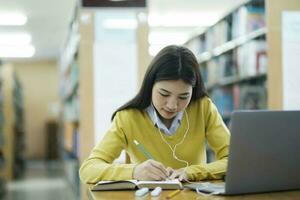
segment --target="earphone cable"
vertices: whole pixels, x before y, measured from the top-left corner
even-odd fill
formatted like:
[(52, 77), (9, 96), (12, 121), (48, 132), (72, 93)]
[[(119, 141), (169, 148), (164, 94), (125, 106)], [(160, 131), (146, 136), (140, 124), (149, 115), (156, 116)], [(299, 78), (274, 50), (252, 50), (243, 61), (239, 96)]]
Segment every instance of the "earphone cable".
[[(170, 149), (172, 153), (173, 158), (180, 162), (182, 162), (186, 164), (186, 168), (185, 166), (184, 171), (186, 171), (186, 169), (189, 165), (189, 163), (185, 160), (181, 159), (177, 157), (175, 151), (176, 153), (176, 149), (178, 145), (182, 144), (185, 139), (187, 134), (189, 130), (189, 120), (188, 115), (186, 111), (187, 110), (184, 110), (185, 116), (186, 114), (187, 128), (185, 132), (183, 137), (179, 143), (175, 144), (174, 148), (172, 148), (170, 144), (169, 144), (163, 136), (158, 126), (158, 130), (160, 134), (161, 138), (164, 142)], [(184, 180), (188, 182), (190, 181), (186, 180)], [(157, 121), (157, 117), (156, 115), (156, 119)]]

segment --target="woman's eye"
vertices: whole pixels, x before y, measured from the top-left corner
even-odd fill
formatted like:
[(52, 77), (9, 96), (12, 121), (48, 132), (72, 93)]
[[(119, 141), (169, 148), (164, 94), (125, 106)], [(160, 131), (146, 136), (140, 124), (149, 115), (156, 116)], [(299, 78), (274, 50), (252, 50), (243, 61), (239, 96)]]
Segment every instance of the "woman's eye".
[(160, 95), (164, 97), (168, 97), (169, 95), (168, 94), (164, 94), (160, 93)]
[(184, 100), (188, 99), (188, 96), (184, 96), (186, 97), (179, 97), (179, 99)]

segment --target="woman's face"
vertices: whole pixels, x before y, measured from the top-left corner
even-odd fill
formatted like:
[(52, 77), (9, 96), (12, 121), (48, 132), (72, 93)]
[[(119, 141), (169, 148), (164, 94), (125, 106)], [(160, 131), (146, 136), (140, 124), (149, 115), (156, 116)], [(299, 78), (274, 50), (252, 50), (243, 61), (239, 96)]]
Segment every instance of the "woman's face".
[(179, 112), (184, 110), (188, 105), (191, 99), (192, 95), (192, 85), (186, 83), (182, 80), (168, 80), (164, 81), (159, 81), (154, 84), (152, 91), (152, 102), (155, 108), (158, 112), (161, 117), (166, 120), (169, 120), (175, 117), (178, 113)]

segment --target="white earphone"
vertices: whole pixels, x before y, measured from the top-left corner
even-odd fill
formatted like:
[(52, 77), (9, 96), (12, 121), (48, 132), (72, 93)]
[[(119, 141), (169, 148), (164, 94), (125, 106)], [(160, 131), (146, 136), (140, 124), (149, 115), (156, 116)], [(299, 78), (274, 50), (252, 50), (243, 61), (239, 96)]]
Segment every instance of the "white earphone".
[[(184, 112), (186, 116), (187, 124), (187, 128), (182, 139), (181, 140), (181, 141), (176, 144), (175, 145), (173, 149), (170, 144), (166, 141), (161, 132), (159, 128), (158, 129), (159, 132), (162, 140), (165, 142), (172, 152), (172, 154), (173, 158), (179, 161), (180, 162), (182, 162), (186, 164), (186, 168), (187, 166), (188, 168), (189, 164), (188, 162), (177, 157), (175, 151), (176, 153), (176, 150), (177, 146), (183, 143), (189, 130), (189, 120), (188, 115), (186, 111), (185, 109)], [(156, 121), (158, 121), (157, 116), (158, 115), (154, 115), (156, 116)]]

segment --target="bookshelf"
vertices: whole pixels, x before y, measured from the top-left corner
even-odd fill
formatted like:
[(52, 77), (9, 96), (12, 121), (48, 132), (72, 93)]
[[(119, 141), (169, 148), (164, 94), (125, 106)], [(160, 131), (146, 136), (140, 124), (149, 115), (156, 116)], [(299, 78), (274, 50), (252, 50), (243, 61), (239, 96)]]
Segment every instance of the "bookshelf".
[(79, 167), (79, 141), (80, 134), (79, 130), (80, 126), (79, 120), (80, 116), (79, 95), (79, 73), (80, 67), (78, 53), (79, 55), (79, 44), (80, 40), (79, 29), (79, 3), (74, 8), (73, 15), (69, 26), (68, 35), (65, 41), (63, 49), (61, 55), (59, 64), (60, 84), (60, 93), (61, 115), (59, 123), (59, 129), (62, 135), (62, 142), (63, 160), (65, 175), (67, 179), (72, 187), (72, 189), (77, 196), (79, 196), (80, 190), (79, 186), (80, 186), (78, 173)]
[(225, 122), (229, 124), (230, 115), (234, 110), (241, 109), (267, 109), (267, 51), (266, 38), (267, 30), (265, 16), (265, 7), (264, 0), (251, 0), (239, 6), (226, 15), (211, 27), (209, 27), (202, 33), (190, 39), (185, 45), (193, 51), (196, 56), (200, 66), (200, 70), (209, 95), (216, 105)]
[(228, 86), (237, 84), (241, 83), (245, 83), (261, 79), (263, 80), (266, 79), (267, 74), (265, 73), (261, 74), (255, 75), (252, 76), (242, 77), (231, 77), (225, 78), (221, 80), (218, 80), (215, 84), (211, 85), (207, 85), (206, 88), (209, 91), (213, 90), (215, 88)]
[(1, 84), (0, 91), (0, 102), (1, 106), (0, 111), (1, 118), (0, 123), (0, 139), (1, 137), (0, 146), (0, 154), (1, 158), (0, 171), (0, 177), (1, 181), (8, 181), (19, 177), (23, 175), (25, 165), (24, 156), (25, 144), (24, 146), (25, 139), (24, 122), (23, 99), (21, 83), (19, 81), (12, 65), (8, 64), (0, 66), (0, 80)]
[[(199, 34), (191, 38), (185, 45), (195, 54), (199, 64), (202, 77), (209, 95), (217, 107), (225, 123), (229, 125), (231, 114), (234, 110), (251, 109), (267, 109), (267, 86), (268, 72), (267, 63), (268, 59), (267, 54), (267, 45), (266, 38), (268, 31), (266, 23), (265, 4), (264, 0), (250, 0), (235, 8), (227, 14), (215, 24)], [(207, 145), (207, 162), (212, 162), (214, 159), (214, 154)]]
[(216, 57), (227, 52), (236, 48), (248, 42), (249, 41), (265, 35), (267, 31), (266, 27), (264, 27), (257, 30), (255, 30), (245, 35), (224, 43), (210, 51), (207, 51), (203, 52), (199, 55), (197, 55), (198, 62), (200, 63), (200, 64), (208, 61), (214, 57)]
[(78, 139), (79, 117), (79, 69), (78, 52), (80, 36), (79, 35), (78, 10), (79, 8), (77, 4), (75, 8), (74, 7), (73, 17), (70, 23), (68, 36), (65, 42), (63, 50), (61, 56), (59, 64), (60, 82), (60, 97), (62, 108), (61, 123), (61, 127), (63, 134), (63, 147), (66, 157), (70, 157), (76, 159), (78, 158)]
[[(292, 82), (295, 85), (300, 85), (300, 80), (295, 73), (291, 78), (284, 78), (284, 72), (288, 72), (291, 66), (296, 67), (298, 62), (285, 64), (284, 59), (284, 46), (286, 42), (282, 36), (284, 31), (283, 17), (283, 13), (288, 12), (299, 12), (300, 8), (300, 2), (297, 0), (289, 0), (285, 1), (275, 0), (253, 0), (246, 2), (242, 5), (234, 9), (213, 26), (202, 33), (191, 38), (186, 44), (195, 54), (198, 60), (205, 84), (210, 95), (215, 97), (214, 101), (218, 103), (222, 98), (225, 99), (225, 103), (221, 101), (221, 105), (217, 105), (223, 118), (226, 123), (230, 123), (230, 116), (232, 111), (240, 109), (274, 109), (278, 110), (287, 109), (291, 109), (290, 103), (294, 104), (300, 100), (296, 98), (286, 97), (288, 93), (296, 94), (300, 92), (299, 87), (289, 90), (286, 86)], [(233, 30), (234, 16), (238, 15), (240, 9), (249, 5), (262, 6), (261, 11), (263, 18), (257, 16), (252, 18), (260, 21), (252, 30), (245, 31), (245, 28), (241, 28), (245, 34), (233, 34)], [(263, 41), (264, 44), (256, 48), (260, 51), (255, 53), (247, 52), (247, 49), (255, 49), (252, 41)], [(214, 28), (221, 22), (228, 25), (222, 30), (214, 31)], [(220, 35), (225, 38), (216, 40), (224, 43), (205, 44), (208, 42), (212, 43), (212, 39)], [(297, 58), (296, 52), (290, 51), (285, 53)], [(256, 66), (251, 69), (239, 73), (249, 65)], [(208, 153), (208, 160), (214, 160), (210, 153)], [(250, 58), (253, 62), (242, 62)], [(299, 109), (299, 103), (298, 106), (293, 106), (292, 109)], [(246, 19), (242, 15), (240, 19)], [(217, 77), (209, 77), (212, 75)]]
[[(234, 97), (235, 88), (239, 86), (257, 86), (258, 93), (263, 94), (260, 90), (264, 89), (264, 93), (261, 98), (265, 101), (259, 109), (299, 109), (295, 102), (291, 107), (291, 101), (296, 102), (300, 100), (292, 95), (300, 92), (296, 86), (290, 92), (288, 85), (299, 85), (300, 81), (297, 77), (297, 72), (290, 74), (289, 69), (296, 66), (297, 62), (285, 64), (284, 54), (297, 58), (297, 52), (291, 50), (288, 53), (284, 51), (284, 46), (286, 46), (288, 41), (283, 38), (284, 34), (283, 14), (287, 12), (299, 12), (300, 8), (300, 2), (296, 0), (289, 0), (285, 1), (275, 0), (254, 0), (246, 2), (233, 10), (225, 16), (213, 26), (208, 28), (202, 33), (191, 38), (186, 44), (195, 54), (201, 67), (200, 69), (209, 94), (215, 90), (225, 88), (232, 91)], [(255, 9), (263, 14), (260, 17), (254, 14), (252, 18), (259, 22), (255, 23), (252, 19), (253, 28), (249, 30), (245, 29), (245, 22), (240, 22), (240, 24), (244, 24), (244, 28), (239, 28), (233, 23), (236, 23), (235, 16), (242, 15), (238, 18), (246, 20), (245, 7), (252, 5), (262, 8)], [(237, 98), (232, 98), (233, 104), (232, 111), (238, 109), (245, 109), (234, 102)], [(230, 115), (228, 112), (222, 116), (227, 123)], [(255, 48), (261, 52), (257, 53), (246, 52), (255, 49)], [(255, 46), (254, 41), (259, 41), (262, 43)], [(238, 30), (239, 34), (233, 33), (233, 30)], [(256, 67), (248, 68), (249, 64)], [(212, 39), (222, 37), (215, 41)], [(289, 78), (283, 77), (288, 74)], [(253, 91), (253, 87), (248, 90)], [(260, 65), (258, 70), (257, 65)]]

